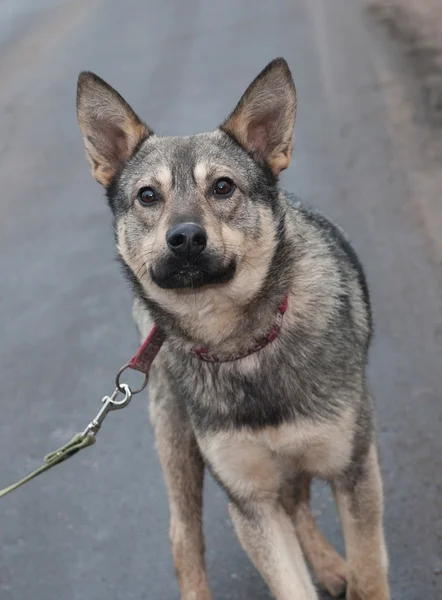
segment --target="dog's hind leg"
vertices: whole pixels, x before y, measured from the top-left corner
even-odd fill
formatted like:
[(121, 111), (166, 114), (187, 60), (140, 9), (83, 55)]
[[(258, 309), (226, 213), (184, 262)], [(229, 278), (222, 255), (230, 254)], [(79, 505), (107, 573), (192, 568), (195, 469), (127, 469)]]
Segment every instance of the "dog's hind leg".
[(238, 536), (243, 547), (246, 551), (254, 564), (268, 584), (270, 589), (277, 600), (317, 600), (317, 595), (307, 569), (292, 521), (282, 505), (279, 501), (258, 501), (248, 502), (244, 508), (232, 503), (229, 507), (231, 516)]
[(310, 506), (311, 496), (310, 492), (311, 484), (311, 476), (305, 475), (297, 478), (294, 494), (291, 489), (288, 498), (284, 503), (288, 511), (293, 517), (296, 529), (302, 549), (308, 561), (312, 567), (321, 585), (334, 597), (340, 597), (345, 594), (346, 584), (346, 564), (344, 560), (322, 535), (314, 519)]
[(376, 449), (373, 442), (371, 447), (356, 472), (349, 472), (338, 479), (334, 484), (335, 495), (341, 519), (345, 542), (348, 567), (348, 581), (347, 600), (389, 600), (390, 596), (387, 576), (388, 562), (385, 544), (382, 520), (383, 509), (382, 484)]
[(167, 488), (170, 510), (170, 536), (174, 563), (182, 600), (212, 600), (206, 577), (204, 562), (204, 544), (202, 528), (202, 497), (204, 465), (185, 410), (171, 393), (166, 382), (161, 381), (160, 385), (150, 391), (151, 401), (151, 419), (155, 429), (158, 452)]

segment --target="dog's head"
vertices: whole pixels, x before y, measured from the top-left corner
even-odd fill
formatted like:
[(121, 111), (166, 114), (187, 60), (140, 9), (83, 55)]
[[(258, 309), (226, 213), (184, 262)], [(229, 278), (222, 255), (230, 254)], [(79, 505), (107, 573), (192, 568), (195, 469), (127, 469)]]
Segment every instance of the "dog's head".
[(118, 251), (122, 259), (141, 286), (147, 297), (160, 304), (177, 296), (184, 297), (195, 289), (223, 291), (232, 299), (250, 298), (257, 293), (265, 278), (280, 234), (282, 213), (277, 182), (278, 174), (289, 165), (292, 153), (292, 141), (296, 110), (296, 92), (289, 69), (284, 59), (276, 59), (267, 66), (250, 85), (231, 115), (216, 131), (187, 137), (160, 137), (144, 124), (116, 91), (92, 73), (82, 73), (79, 78), (77, 100), (78, 117), (93, 175), (105, 188), (114, 217)]

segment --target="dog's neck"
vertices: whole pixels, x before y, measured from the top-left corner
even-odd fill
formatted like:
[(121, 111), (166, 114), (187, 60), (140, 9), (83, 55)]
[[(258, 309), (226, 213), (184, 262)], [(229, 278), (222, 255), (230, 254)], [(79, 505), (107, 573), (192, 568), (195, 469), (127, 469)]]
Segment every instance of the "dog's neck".
[(173, 314), (147, 302), (147, 307), (156, 324), (163, 330), (168, 340), (175, 348), (190, 351), (196, 348), (203, 347), (216, 354), (225, 355), (237, 353), (241, 349), (247, 349), (253, 341), (268, 334), (277, 323), (286, 294), (273, 295), (271, 299), (263, 297), (254, 299), (246, 305), (236, 305), (231, 299), (223, 297), (221, 293), (211, 294), (206, 292), (201, 298), (195, 298), (193, 302), (194, 309), (186, 313)]

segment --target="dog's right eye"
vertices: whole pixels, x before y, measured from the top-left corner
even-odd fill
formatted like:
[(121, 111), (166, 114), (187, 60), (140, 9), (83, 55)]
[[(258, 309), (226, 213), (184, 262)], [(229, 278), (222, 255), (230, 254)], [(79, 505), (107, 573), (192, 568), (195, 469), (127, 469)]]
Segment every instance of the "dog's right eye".
[(214, 184), (213, 191), (213, 195), (226, 198), (230, 197), (233, 193), (235, 189), (235, 185), (233, 181), (228, 177), (218, 179)]
[(142, 187), (138, 192), (137, 196), (140, 204), (144, 206), (148, 206), (154, 204), (158, 199), (157, 193), (154, 188), (150, 187)]

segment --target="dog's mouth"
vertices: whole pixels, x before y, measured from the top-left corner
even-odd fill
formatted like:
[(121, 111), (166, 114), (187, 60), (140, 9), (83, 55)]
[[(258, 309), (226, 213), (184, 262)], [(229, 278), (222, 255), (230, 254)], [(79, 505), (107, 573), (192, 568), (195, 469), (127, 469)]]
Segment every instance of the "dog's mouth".
[(178, 263), (173, 260), (169, 260), (150, 268), (150, 275), (154, 283), (159, 287), (163, 289), (196, 289), (205, 286), (226, 283), (233, 279), (236, 271), (236, 264), (233, 259), (227, 266), (222, 266), (216, 261), (201, 260), (197, 262), (192, 261), (180, 262)]

